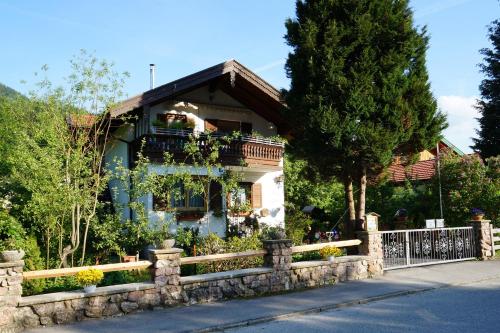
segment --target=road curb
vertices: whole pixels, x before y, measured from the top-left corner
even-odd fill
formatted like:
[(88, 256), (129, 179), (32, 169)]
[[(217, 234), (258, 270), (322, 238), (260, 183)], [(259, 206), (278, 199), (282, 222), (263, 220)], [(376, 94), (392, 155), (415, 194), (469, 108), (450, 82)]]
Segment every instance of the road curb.
[(416, 294), (442, 289), (469, 284), (482, 282), (500, 278), (500, 275), (497, 275), (480, 279), (461, 282), (450, 284), (424, 288), (401, 291), (379, 295), (346, 302), (328, 304), (318, 307), (314, 307), (302, 310), (277, 315), (267, 316), (219, 325), (209, 327), (201, 329), (191, 330), (182, 333), (199, 333), (218, 332), (234, 328), (250, 326), (292, 317), (322, 312), (330, 310), (350, 307), (358, 305), (365, 304), (392, 298)]

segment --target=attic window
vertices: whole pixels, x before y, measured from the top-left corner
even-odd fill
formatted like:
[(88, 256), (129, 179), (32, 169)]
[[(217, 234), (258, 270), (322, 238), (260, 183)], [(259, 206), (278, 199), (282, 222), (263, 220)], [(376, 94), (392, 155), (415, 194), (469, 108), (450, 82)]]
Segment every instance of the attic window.
[(168, 128), (175, 127), (175, 125), (187, 124), (187, 117), (188, 116), (179, 114), (168, 113), (166, 114), (158, 114), (157, 116), (157, 120), (163, 122)]
[(250, 123), (236, 121), (232, 121), (216, 119), (205, 119), (205, 130), (212, 132), (226, 133), (229, 134), (235, 132), (240, 132), (248, 135), (252, 133), (252, 124)]

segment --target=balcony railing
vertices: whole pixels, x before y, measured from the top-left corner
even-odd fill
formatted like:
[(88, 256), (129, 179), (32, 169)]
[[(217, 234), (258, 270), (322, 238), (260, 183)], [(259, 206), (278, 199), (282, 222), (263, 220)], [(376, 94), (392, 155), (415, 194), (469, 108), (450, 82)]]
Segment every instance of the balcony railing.
[[(284, 152), (284, 144), (268, 138), (255, 137), (249, 136), (241, 136), (236, 139), (232, 139), (229, 143), (222, 143), (220, 147), (219, 156), (219, 162), (226, 165), (239, 165), (243, 164), (252, 165), (252, 164), (278, 166)], [(210, 146), (210, 141), (207, 134), (185, 130), (180, 130), (164, 129), (156, 128), (156, 134), (142, 136), (134, 143), (134, 155), (140, 148), (142, 140), (146, 140), (142, 153), (153, 161), (161, 161), (165, 152), (171, 153), (176, 161), (185, 160), (186, 156), (184, 148), (189, 139), (190, 135), (194, 135), (197, 143), (201, 151), (205, 150)], [(210, 138), (220, 138), (224, 136), (223, 134), (211, 133)]]

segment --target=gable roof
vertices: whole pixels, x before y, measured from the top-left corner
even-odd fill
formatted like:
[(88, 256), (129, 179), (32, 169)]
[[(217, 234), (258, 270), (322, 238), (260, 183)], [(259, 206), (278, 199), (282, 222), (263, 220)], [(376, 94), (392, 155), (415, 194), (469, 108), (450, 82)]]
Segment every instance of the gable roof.
[[(411, 165), (406, 165), (402, 163), (392, 163), (387, 170), (389, 178), (392, 182), (402, 182), (407, 179), (412, 180), (429, 180), (436, 174), (436, 160), (434, 156), (432, 159), (418, 161)], [(458, 148), (445, 138), (443, 138), (438, 142), (442, 154), (445, 149), (459, 156), (464, 156), (465, 154)], [(437, 154), (437, 149), (435, 148), (429, 150), (435, 157)]]
[(388, 168), (388, 172), (390, 181), (395, 182), (402, 182), (407, 179), (412, 180), (428, 180), (432, 178), (436, 172), (435, 165), (436, 160), (434, 159), (429, 160), (419, 161), (414, 164), (407, 167), (402, 164), (393, 164)]
[(186, 92), (190, 91), (207, 84), (211, 84), (227, 93), (260, 115), (279, 126), (285, 126), (285, 121), (281, 114), (284, 104), (281, 99), (281, 95), (279, 91), (247, 68), (235, 60), (229, 60), (176, 80), (165, 84), (128, 99), (122, 102), (111, 111), (111, 117), (115, 118), (147, 105), (155, 105)]

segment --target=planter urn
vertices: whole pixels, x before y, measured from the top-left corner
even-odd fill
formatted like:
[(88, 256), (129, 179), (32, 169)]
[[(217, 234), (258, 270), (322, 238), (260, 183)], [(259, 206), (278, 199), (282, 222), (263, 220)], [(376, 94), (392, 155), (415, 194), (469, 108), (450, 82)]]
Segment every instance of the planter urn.
[(91, 285), (87, 286), (83, 286), (85, 287), (83, 288), (85, 293), (91, 293), (96, 291), (96, 285)]
[(5, 250), (0, 253), (0, 258), (1, 256), (2, 261), (7, 262), (19, 261), (20, 260), (24, 257), (25, 253), (23, 250)]
[(172, 248), (175, 244), (175, 239), (165, 239), (167, 240), (163, 240), (161, 244), (161, 248), (163, 249), (167, 249)]

